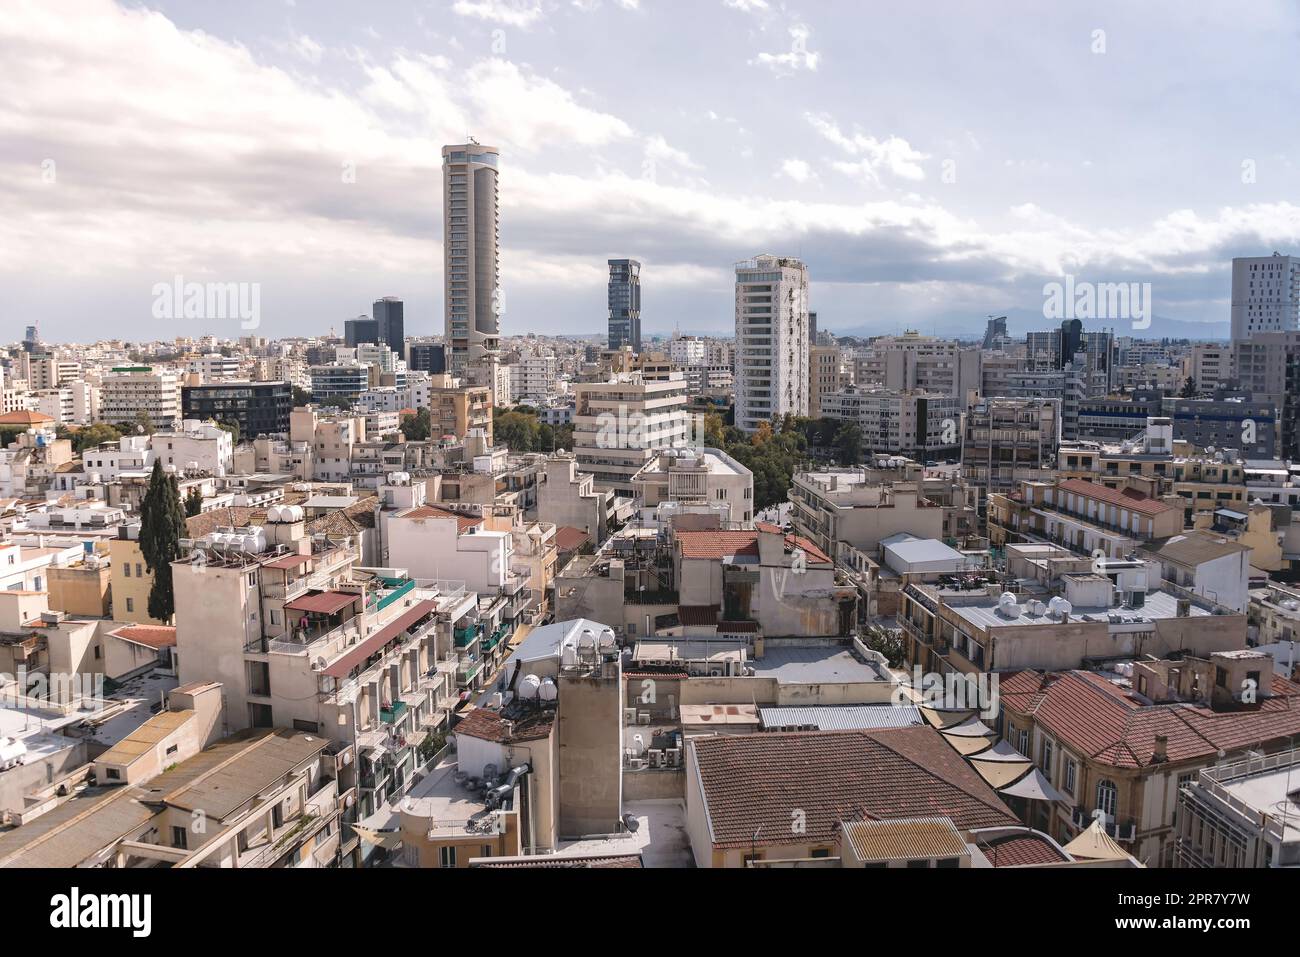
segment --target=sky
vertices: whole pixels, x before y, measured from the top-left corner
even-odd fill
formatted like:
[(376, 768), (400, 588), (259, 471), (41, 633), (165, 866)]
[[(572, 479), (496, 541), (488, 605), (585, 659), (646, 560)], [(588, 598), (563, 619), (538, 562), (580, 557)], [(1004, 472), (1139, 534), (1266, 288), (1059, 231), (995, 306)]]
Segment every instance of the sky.
[(980, 334), (987, 314), (1011, 314), (1013, 328), (1044, 328), (1045, 282), (1150, 282), (1154, 334), (1226, 334), (1231, 257), (1300, 252), (1300, 124), (1295, 123), (1300, 12), (1295, 2), (1232, 4), (992, 2), (868, 3), (861, 0), (396, 0), (392, 2), (5, 0), (0, 18), (0, 298), (13, 341), (35, 320), (47, 342), (249, 334), (237, 317), (157, 318), (156, 285), (184, 282), (258, 284), (260, 336), (325, 334), (387, 294), (405, 299), (408, 336), (443, 332), (440, 147), (471, 137), (500, 149), (503, 334), (604, 332), (607, 258), (641, 259), (645, 333), (731, 334), (734, 324), (733, 263), (767, 251), (805, 260), (820, 327), (843, 333)]

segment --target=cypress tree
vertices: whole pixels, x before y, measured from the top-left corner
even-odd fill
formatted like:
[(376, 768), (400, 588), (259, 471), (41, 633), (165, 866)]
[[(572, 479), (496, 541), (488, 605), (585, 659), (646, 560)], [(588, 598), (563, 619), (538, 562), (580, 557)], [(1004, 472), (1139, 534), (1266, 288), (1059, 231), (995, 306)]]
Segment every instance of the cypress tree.
[(171, 563), (179, 558), (179, 540), (185, 533), (185, 517), (175, 477), (164, 473), (160, 459), (155, 459), (148, 489), (141, 503), (141, 526), (139, 545), (147, 567), (154, 577), (148, 600), (148, 614), (158, 621), (170, 622), (174, 615), (175, 607)]

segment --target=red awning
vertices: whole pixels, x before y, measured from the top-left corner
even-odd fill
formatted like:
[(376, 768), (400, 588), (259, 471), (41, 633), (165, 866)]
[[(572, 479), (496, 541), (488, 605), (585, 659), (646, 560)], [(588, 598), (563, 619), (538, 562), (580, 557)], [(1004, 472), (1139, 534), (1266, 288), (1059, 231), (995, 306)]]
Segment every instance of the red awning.
[(423, 600), (373, 635), (351, 648), (347, 653), (323, 670), (323, 674), (336, 678), (342, 678), (348, 675), (353, 669), (395, 638), (408, 630), (423, 618), (437, 611), (437, 602), (433, 600)]
[(285, 604), (286, 609), (304, 612), (311, 612), (328, 615), (332, 615), (353, 604), (360, 596), (353, 594), (331, 591), (325, 591), (308, 594), (295, 599)]

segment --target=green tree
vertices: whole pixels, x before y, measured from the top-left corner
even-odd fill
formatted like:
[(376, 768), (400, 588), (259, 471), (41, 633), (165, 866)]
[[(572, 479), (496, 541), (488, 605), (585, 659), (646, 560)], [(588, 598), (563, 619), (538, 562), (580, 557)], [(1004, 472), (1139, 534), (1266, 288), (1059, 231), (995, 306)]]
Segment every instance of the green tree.
[(295, 408), (307, 405), (311, 402), (312, 397), (311, 392), (296, 385), (292, 387), (292, 403)]
[(118, 429), (106, 423), (97, 423), (70, 432), (66, 437), (72, 439), (75, 453), (80, 454), (88, 449), (92, 449), (106, 442), (117, 442), (123, 434)]
[(401, 422), (400, 430), (408, 441), (422, 441), (430, 438), (432, 431), (432, 423), (431, 412), (428, 407), (419, 408), (415, 415), (408, 415)]
[(201, 489), (198, 485), (191, 485), (187, 492), (184, 501), (184, 513), (187, 518), (200, 514), (202, 510), (203, 496)]
[(175, 605), (171, 563), (179, 558), (179, 541), (185, 533), (185, 517), (175, 476), (164, 474), (161, 459), (155, 459), (149, 485), (140, 507), (141, 521), (139, 544), (147, 569), (155, 576), (148, 598), (148, 614), (155, 620), (166, 622), (174, 617)]
[(1197, 394), (1197, 388), (1194, 378), (1188, 377), (1185, 382), (1180, 393), (1180, 397), (1185, 398), (1194, 398)]
[(835, 445), (839, 464), (846, 467), (855, 465), (861, 461), (863, 449), (863, 435), (859, 426), (853, 422), (845, 421), (840, 424), (835, 436)]
[(512, 411), (496, 417), (493, 426), (494, 441), (499, 445), (506, 445), (512, 452), (521, 453), (539, 450), (541, 434), (540, 423), (536, 416)]
[(232, 438), (232, 447), (237, 446), (240, 440), (240, 427), (237, 421), (232, 421), (228, 422), (222, 421), (215, 422), (219, 428), (230, 433)]

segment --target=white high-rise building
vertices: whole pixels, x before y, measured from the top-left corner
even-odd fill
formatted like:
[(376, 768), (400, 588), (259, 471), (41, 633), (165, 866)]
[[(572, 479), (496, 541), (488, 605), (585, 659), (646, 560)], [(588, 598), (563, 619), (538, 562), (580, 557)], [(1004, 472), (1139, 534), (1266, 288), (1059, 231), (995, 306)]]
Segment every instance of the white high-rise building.
[(1234, 343), (1261, 333), (1300, 331), (1300, 258), (1275, 253), (1267, 257), (1246, 257), (1233, 259), (1231, 298), (1231, 333)]
[(736, 265), (735, 323), (736, 353), (736, 426), (744, 431), (754, 432), (762, 422), (787, 414), (809, 415), (809, 345), (808, 276), (806, 267), (799, 259), (762, 255)]
[(182, 403), (180, 377), (174, 372), (143, 367), (115, 367), (102, 380), (100, 407), (100, 419), (110, 424), (131, 424), (146, 418), (157, 428), (173, 428), (181, 422)]
[(444, 180), (444, 261), (445, 325), (448, 371), (458, 375), (499, 349), (499, 317), (504, 309), (499, 283), (498, 149), (474, 143), (447, 146), (442, 149)]

